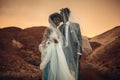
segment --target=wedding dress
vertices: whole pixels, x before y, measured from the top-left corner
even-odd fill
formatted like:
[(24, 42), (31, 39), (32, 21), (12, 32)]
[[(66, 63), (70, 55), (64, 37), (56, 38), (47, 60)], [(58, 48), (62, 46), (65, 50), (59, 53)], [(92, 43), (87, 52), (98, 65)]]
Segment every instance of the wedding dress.
[[(62, 46), (63, 42), (62, 37), (58, 29), (51, 26), (51, 27), (46, 30), (42, 43), (39, 45), (39, 49), (41, 52), (41, 59), (42, 61), (40, 65), (40, 69), (43, 70), (43, 78), (41, 79), (46, 80), (75, 80), (75, 78), (73, 74), (71, 74), (71, 72), (68, 66), (64, 52)], [(55, 40), (58, 42), (53, 41)]]

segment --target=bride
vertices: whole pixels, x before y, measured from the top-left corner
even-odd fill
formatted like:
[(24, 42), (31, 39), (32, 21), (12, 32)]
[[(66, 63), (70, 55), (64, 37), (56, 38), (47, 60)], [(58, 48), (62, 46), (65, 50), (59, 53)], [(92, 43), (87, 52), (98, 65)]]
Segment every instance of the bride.
[(46, 30), (44, 34), (43, 39), (40, 45), (39, 44), (39, 49), (41, 52), (41, 61), (42, 61), (40, 65), (40, 69), (43, 71), (42, 80), (75, 80), (75, 78), (73, 74), (71, 74), (71, 72), (68, 66), (65, 55), (64, 56), (63, 45), (63, 37), (59, 30), (60, 29), (57, 29), (60, 23), (62, 18), (61, 18), (60, 14), (56, 13), (52, 14), (49, 17), (49, 19), (50, 27), (46, 29)]

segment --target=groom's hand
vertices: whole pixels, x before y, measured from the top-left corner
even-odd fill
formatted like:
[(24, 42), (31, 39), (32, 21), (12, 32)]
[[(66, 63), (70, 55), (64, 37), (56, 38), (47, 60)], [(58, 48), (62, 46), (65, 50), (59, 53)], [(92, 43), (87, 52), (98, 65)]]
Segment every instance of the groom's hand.
[(78, 54), (77, 52), (79, 60), (81, 59), (82, 54), (78, 52)]

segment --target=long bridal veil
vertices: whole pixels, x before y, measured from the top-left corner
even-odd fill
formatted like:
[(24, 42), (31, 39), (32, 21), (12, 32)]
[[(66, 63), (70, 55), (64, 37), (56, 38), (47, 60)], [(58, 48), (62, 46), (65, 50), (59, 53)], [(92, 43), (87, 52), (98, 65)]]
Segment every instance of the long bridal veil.
[[(72, 38), (73, 42), (74, 43), (71, 43), (69, 42), (68, 50), (67, 51), (65, 50), (66, 51), (65, 54), (67, 61), (68, 64), (72, 74), (75, 76), (75, 80), (79, 79), (78, 78), (78, 73), (79, 73), (78, 69), (80, 66), (79, 67), (79, 63), (78, 59), (79, 61), (79, 56), (76, 54), (79, 52), (85, 52), (87, 54), (91, 52), (92, 50), (91, 46), (90, 45), (89, 41), (87, 37), (82, 36), (82, 34), (81, 30), (82, 32), (81, 27), (78, 23), (77, 24), (74, 18), (72, 13), (69, 14), (68, 12), (64, 12), (63, 14), (63, 18), (65, 21), (66, 17), (66, 14), (68, 18), (69, 17), (68, 21), (69, 20), (70, 27), (71, 26), (73, 26), (68, 28), (72, 28), (68, 30), (71, 30), (70, 33), (73, 39)], [(76, 48), (76, 45), (78, 50), (74, 49)]]
[[(86, 32), (82, 26), (80, 25), (81, 38), (82, 42), (83, 43), (80, 43), (82, 47), (82, 52), (86, 54), (87, 55), (92, 52), (92, 48), (89, 41), (88, 37), (85, 35), (83, 34), (86, 33)], [(73, 14), (74, 13), (70, 13), (69, 17), (69, 21), (72, 22), (76, 23), (77, 21), (77, 19), (78, 17), (79, 20), (80, 18), (79, 19), (78, 16), (76, 19)], [(75, 28), (75, 25), (71, 25), (74, 26)], [(74, 35), (77, 36), (77, 34)], [(75, 33), (75, 32), (74, 31), (74, 33)], [(77, 40), (77, 37), (76, 38)]]
[(83, 53), (85, 53), (87, 55), (91, 53), (92, 52), (92, 48), (88, 39), (88, 37), (84, 36), (82, 36), (82, 49)]

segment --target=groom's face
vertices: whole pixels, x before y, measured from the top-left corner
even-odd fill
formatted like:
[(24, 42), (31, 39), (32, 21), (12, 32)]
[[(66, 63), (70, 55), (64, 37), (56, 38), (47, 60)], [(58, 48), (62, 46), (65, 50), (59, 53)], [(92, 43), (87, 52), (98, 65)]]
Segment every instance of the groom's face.
[(60, 13), (63, 18), (63, 22), (66, 23), (68, 21), (68, 17), (67, 13), (63, 12)]

